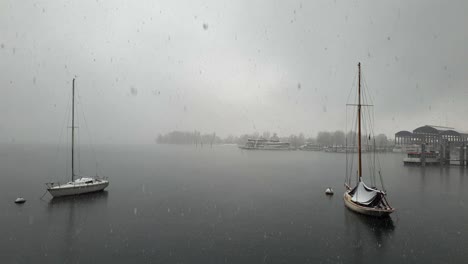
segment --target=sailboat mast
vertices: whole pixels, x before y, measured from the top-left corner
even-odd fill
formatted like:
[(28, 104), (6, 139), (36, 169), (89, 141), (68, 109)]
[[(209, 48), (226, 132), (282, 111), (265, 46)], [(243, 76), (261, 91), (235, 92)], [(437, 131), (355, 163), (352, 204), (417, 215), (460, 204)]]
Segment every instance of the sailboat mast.
[(74, 181), (74, 127), (75, 129), (74, 122), (74, 103), (75, 85), (75, 79), (74, 77), (72, 84), (72, 125), (71, 130), (72, 128), (71, 137), (71, 171), (72, 181)]
[(362, 149), (361, 142), (361, 65), (362, 64), (358, 63), (358, 167), (358, 172), (359, 182), (361, 181), (362, 175), (362, 166), (361, 147)]

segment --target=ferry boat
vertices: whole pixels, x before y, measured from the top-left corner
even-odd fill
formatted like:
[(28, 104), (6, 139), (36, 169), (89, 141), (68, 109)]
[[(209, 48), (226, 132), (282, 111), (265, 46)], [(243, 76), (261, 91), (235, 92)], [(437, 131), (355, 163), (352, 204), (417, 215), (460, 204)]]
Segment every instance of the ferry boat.
[[(325, 147), (324, 150), (326, 152), (347, 153), (357, 153), (358, 151), (358, 147), (356, 146), (327, 146), (329, 147)], [(361, 151), (363, 153), (368, 152), (368, 149), (371, 149), (367, 147), (362, 146)]]
[(397, 153), (401, 153), (416, 152), (420, 151), (420, 147), (421, 146), (413, 144), (415, 145), (395, 145), (395, 146), (392, 151)]
[(270, 139), (270, 140), (262, 138), (256, 139), (251, 139), (249, 138), (245, 145), (243, 145), (239, 146), (240, 149), (257, 150), (292, 150), (292, 148), (289, 142), (282, 142), (276, 139)]
[[(408, 152), (406, 157), (403, 161), (405, 165), (422, 165), (422, 152)], [(429, 152), (424, 152), (426, 165), (432, 164), (436, 164), (440, 162), (440, 157), (438, 152), (431, 151)]]
[(322, 151), (323, 149), (323, 147), (322, 146), (311, 143), (306, 143), (306, 144), (299, 147), (300, 150), (311, 151)]

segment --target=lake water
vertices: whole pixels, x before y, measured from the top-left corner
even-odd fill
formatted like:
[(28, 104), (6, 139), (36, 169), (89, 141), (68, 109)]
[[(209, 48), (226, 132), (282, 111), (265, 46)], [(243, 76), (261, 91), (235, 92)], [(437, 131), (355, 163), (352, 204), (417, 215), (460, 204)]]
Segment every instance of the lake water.
[[(457, 167), (403, 167), (402, 154), (388, 153), (380, 156), (389, 202), (398, 210), (387, 220), (378, 220), (355, 214), (344, 207), (342, 198), (345, 167), (345, 155), (338, 153), (291, 151), (243, 151), (233, 146), (216, 146), (210, 147), (152, 145), (142, 146), (97, 146), (99, 169), (111, 182), (105, 192), (68, 199), (51, 199), (48, 194), (41, 200), (45, 190), (44, 183), (59, 178), (66, 182), (65, 155), (61, 155), (56, 146), (40, 145), (0, 145), (0, 263), (380, 263), (467, 263), (468, 256), (468, 170)], [(335, 195), (329, 198), (323, 194), (327, 186), (335, 188)], [(95, 165), (80, 164), (80, 170), (95, 172)], [(12, 203), (20, 195), (28, 200), (23, 206)], [(84, 151), (80, 160), (87, 160), (92, 154)]]

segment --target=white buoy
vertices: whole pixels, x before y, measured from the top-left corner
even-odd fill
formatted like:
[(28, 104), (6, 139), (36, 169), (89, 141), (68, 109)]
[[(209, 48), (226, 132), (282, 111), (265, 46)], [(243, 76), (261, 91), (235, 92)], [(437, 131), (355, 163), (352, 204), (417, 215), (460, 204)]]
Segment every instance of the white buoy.
[(326, 189), (325, 194), (328, 195), (333, 195), (334, 194), (333, 189), (329, 187), (329, 188)]
[(24, 198), (20, 197), (18, 198), (14, 201), (14, 202), (18, 204), (21, 204), (26, 202), (26, 200)]

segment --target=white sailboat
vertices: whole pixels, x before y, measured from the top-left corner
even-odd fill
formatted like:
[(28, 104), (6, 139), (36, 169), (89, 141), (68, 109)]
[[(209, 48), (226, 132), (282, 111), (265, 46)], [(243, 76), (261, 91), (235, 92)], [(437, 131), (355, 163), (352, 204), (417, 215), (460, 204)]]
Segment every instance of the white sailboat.
[[(355, 212), (366, 215), (382, 217), (391, 214), (395, 209), (390, 206), (386, 198), (386, 192), (374, 186), (370, 187), (363, 182), (362, 175), (362, 147), (361, 126), (362, 106), (369, 106), (361, 104), (361, 65), (359, 62), (358, 67), (358, 104), (352, 106), (357, 106), (357, 127), (358, 132), (357, 136), (358, 142), (358, 175), (356, 183), (354, 187), (351, 187), (351, 178), (347, 174), (345, 185), (346, 190), (344, 194), (344, 202), (346, 207)], [(382, 188), (383, 190), (383, 183)]]
[(74, 114), (75, 79), (73, 79), (72, 90), (72, 120), (71, 147), (71, 181), (65, 184), (56, 183), (52, 182), (50, 183), (46, 183), (47, 191), (54, 197), (68, 196), (72, 195), (76, 195), (94, 192), (103, 191), (109, 184), (109, 180), (96, 177), (76, 177), (74, 166), (74, 135), (75, 129)]

